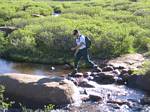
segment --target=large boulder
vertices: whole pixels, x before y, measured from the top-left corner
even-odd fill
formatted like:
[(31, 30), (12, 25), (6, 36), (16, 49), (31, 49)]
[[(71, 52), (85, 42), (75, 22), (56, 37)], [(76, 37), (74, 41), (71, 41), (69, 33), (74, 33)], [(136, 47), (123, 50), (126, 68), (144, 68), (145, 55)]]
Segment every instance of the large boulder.
[(0, 31), (2, 31), (6, 33), (6, 35), (7, 35), (14, 31), (15, 30), (17, 30), (17, 28), (13, 26), (1, 26), (0, 29)]
[(102, 72), (100, 73), (99, 73), (93, 77), (95, 78), (92, 80), (100, 84), (111, 84), (115, 82), (115, 77), (114, 79), (115, 76), (116, 75), (110, 72)]
[(133, 81), (135, 81), (135, 85), (139, 88), (144, 90), (150, 93), (150, 86), (149, 88), (150, 82), (150, 75), (140, 75), (138, 76), (137, 76), (135, 80)]
[(114, 59), (107, 62), (107, 65), (113, 66), (113, 68), (118, 69), (126, 69), (135, 70), (141, 67), (144, 61), (144, 57), (140, 54), (137, 53), (133, 54), (129, 54), (123, 55), (119, 57)]
[(52, 78), (45, 76), (36, 76), (32, 75), (11, 73), (12, 74), (4, 74), (0, 76), (0, 84), (5, 86), (6, 90), (5, 92), (10, 95), (21, 98), (27, 100), (37, 102), (43, 104), (49, 104), (49, 103), (57, 105), (67, 104), (76, 102), (79, 97), (78, 96), (79, 92), (75, 85), (70, 81), (66, 79), (59, 77), (50, 77)]
[(127, 84), (128, 86), (141, 89), (146, 91), (150, 93), (150, 86), (149, 88), (150, 82), (150, 75), (148, 74), (144, 75), (130, 75), (132, 76), (128, 77)]
[(114, 70), (112, 66), (107, 66), (103, 68), (102, 71), (104, 72), (113, 71)]

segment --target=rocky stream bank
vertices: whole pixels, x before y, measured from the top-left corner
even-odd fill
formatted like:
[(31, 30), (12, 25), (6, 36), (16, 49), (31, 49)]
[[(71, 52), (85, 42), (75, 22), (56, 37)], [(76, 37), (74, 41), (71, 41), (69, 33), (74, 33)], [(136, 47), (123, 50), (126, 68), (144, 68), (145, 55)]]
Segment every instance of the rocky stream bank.
[[(90, 112), (130, 112), (134, 111), (137, 112), (141, 111), (145, 112), (145, 111), (149, 112), (150, 97), (147, 95), (150, 91), (149, 87), (150, 79), (148, 76), (142, 76), (138, 74), (133, 74), (133, 71), (141, 68), (144, 61), (144, 57), (139, 54), (129, 54), (112, 60), (108, 61), (104, 63), (96, 61), (100, 66), (92, 70), (82, 73), (76, 73), (73, 77), (68, 74), (62, 77), (58, 76), (51, 77), (47, 76), (36, 76), (24, 74), (16, 73), (5, 73), (0, 76), (0, 84), (4, 85), (6, 89), (6, 94), (15, 98), (21, 102), (28, 103), (28, 105), (30, 100), (30, 107), (37, 105), (42, 105), (51, 103), (55, 105), (60, 105), (56, 110), (51, 110), (54, 112), (85, 112), (83, 111)], [(27, 102), (23, 101), (27, 100)]]

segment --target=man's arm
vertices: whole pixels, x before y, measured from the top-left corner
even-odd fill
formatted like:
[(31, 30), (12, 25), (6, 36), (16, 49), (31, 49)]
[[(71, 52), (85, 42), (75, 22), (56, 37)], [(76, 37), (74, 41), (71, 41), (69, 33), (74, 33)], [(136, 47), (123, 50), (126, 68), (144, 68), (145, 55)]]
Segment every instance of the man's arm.
[(81, 42), (79, 46), (78, 44), (76, 47), (70, 49), (74, 51), (75, 50), (74, 56), (76, 56), (78, 52), (80, 47), (85, 43)]
[(71, 50), (79, 50), (79, 49), (84, 43), (85, 42), (81, 42), (79, 46), (78, 44), (76, 47), (71, 48)]

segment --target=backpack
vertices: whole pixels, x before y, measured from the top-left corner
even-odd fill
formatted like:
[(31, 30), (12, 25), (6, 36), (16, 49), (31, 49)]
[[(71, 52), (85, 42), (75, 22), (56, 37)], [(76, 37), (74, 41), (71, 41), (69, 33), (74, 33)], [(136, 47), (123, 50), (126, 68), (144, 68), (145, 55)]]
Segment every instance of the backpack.
[(90, 38), (86, 36), (85, 39), (86, 44), (86, 48), (90, 48), (91, 46), (91, 39)]

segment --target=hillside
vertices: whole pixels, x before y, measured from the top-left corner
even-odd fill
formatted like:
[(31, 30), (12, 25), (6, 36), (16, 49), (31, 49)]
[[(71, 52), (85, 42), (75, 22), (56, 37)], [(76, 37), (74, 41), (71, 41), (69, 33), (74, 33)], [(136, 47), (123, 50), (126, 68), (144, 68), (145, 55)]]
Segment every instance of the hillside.
[[(73, 54), (70, 49), (73, 45), (74, 40), (72, 34), (72, 29), (78, 29), (85, 35), (92, 39), (92, 45), (91, 52), (94, 58), (109, 58), (116, 57), (122, 54), (137, 52), (143, 53), (149, 51), (150, 35), (150, 0), (94, 0), (71, 1), (65, 0), (67, 1), (35, 0), (4, 0), (0, 2), (0, 26), (11, 26), (15, 27), (15, 30), (11, 32), (3, 31), (5, 32), (0, 32), (0, 51), (1, 57), (18, 61), (34, 62), (47, 63), (63, 63), (71, 59)], [(59, 16), (55, 16), (53, 12), (61, 14)]]

